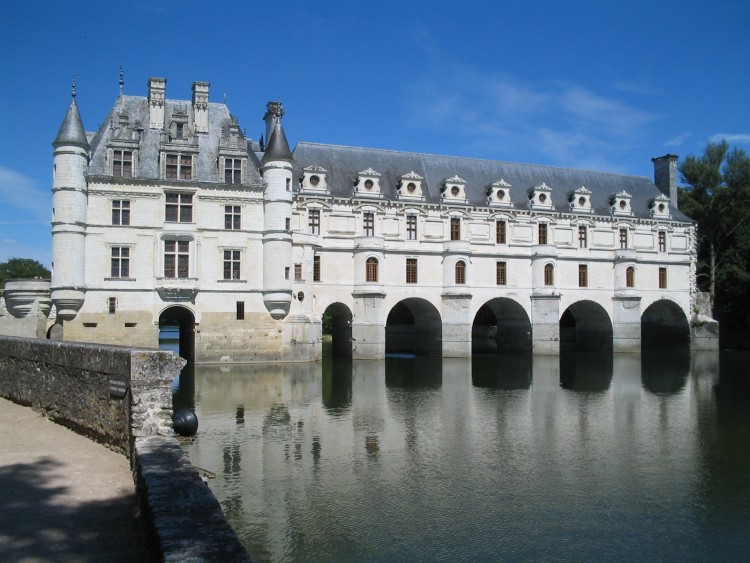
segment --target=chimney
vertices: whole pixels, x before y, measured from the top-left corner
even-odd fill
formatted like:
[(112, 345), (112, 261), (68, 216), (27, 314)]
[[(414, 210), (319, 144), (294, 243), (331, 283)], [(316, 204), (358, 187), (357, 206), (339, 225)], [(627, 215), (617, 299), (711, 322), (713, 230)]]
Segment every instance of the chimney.
[(154, 77), (150, 77), (148, 84), (149, 120), (149, 129), (164, 129), (164, 113), (165, 101), (166, 79)]
[(656, 186), (665, 196), (669, 197), (671, 205), (676, 209), (678, 208), (677, 181), (677, 164), (678, 156), (676, 155), (669, 154), (651, 159), (654, 164), (654, 182)]
[(276, 124), (280, 121), (284, 113), (283, 107), (280, 101), (268, 102), (266, 114), (264, 116), (264, 120), (266, 124), (265, 143), (267, 146), (269, 143)]
[(199, 133), (208, 133), (208, 109), (209, 89), (210, 83), (206, 82), (194, 82), (192, 88), (192, 102), (194, 114), (194, 119), (195, 131)]

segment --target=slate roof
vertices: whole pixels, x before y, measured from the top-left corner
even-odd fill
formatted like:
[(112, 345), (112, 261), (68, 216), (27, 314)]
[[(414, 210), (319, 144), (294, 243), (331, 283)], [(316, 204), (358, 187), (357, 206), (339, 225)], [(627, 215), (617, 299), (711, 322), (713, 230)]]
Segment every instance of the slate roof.
[[(294, 166), (297, 177), (302, 178), (304, 167), (316, 164), (326, 169), (326, 182), (331, 195), (339, 197), (351, 197), (358, 172), (371, 168), (380, 173), (380, 189), (387, 199), (395, 199), (401, 176), (413, 171), (424, 178), (422, 189), (428, 203), (439, 203), (441, 199), (441, 186), (444, 181), (457, 175), (466, 181), (467, 203), (481, 207), (487, 207), (487, 187), (501, 179), (510, 184), (511, 195), (515, 209), (528, 209), (528, 190), (543, 183), (552, 188), (553, 205), (556, 211), (569, 212), (569, 192), (584, 186), (591, 191), (591, 204), (596, 215), (611, 216), (609, 200), (612, 195), (624, 190), (632, 196), (631, 205), (634, 217), (650, 218), (649, 200), (662, 194), (648, 177), (527, 164), (366, 148), (320, 144), (300, 141), (294, 149)], [(673, 220), (691, 221), (679, 211), (671, 208)]]
[(68, 110), (55, 139), (52, 144), (56, 147), (60, 145), (67, 144), (75, 145), (88, 150), (89, 146), (88, 140), (85, 132), (78, 108), (74, 98), (72, 98)]

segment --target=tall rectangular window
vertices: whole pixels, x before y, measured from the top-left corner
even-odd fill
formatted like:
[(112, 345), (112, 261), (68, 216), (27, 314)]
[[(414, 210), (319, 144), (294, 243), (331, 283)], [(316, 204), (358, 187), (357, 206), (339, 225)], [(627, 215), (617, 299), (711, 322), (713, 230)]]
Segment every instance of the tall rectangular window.
[(578, 226), (578, 234), (579, 248), (587, 248), (587, 226)]
[(116, 312), (117, 304), (117, 298), (115, 297), (109, 297), (108, 300), (108, 310), (110, 314), (114, 314)]
[(237, 230), (241, 229), (241, 206), (226, 205), (225, 208), (225, 230)]
[(496, 244), (506, 244), (506, 221), (497, 220), (496, 223)]
[(165, 221), (170, 222), (192, 222), (193, 218), (193, 198), (192, 194), (178, 193), (170, 193), (166, 193)]
[(461, 223), (460, 218), (450, 218), (450, 240), (460, 240), (461, 236)]
[(628, 232), (626, 228), (620, 228), (619, 231), (619, 238), (620, 248), (623, 249), (627, 249), (628, 247)]
[(321, 280), (320, 255), (315, 255), (313, 259), (313, 282), (320, 282)]
[(406, 258), (406, 283), (414, 284), (417, 283), (417, 258)]
[(241, 184), (241, 178), (242, 160), (238, 158), (225, 158), (224, 175), (224, 182), (228, 184)]
[(111, 278), (129, 278), (129, 269), (130, 247), (111, 247)]
[(507, 263), (504, 261), (496, 261), (496, 285), (507, 285)]
[(113, 150), (112, 169), (112, 175), (115, 177), (128, 178), (132, 178), (133, 162), (133, 151), (119, 150)]
[(130, 200), (112, 200), (112, 225), (130, 225)]
[(667, 268), (665, 267), (660, 267), (658, 272), (658, 276), (659, 288), (662, 289), (666, 289), (667, 287)]
[(417, 240), (417, 216), (412, 214), (406, 216), (406, 231), (408, 240)]
[(320, 209), (308, 209), (308, 223), (309, 233), (311, 234), (320, 235)]
[(164, 278), (189, 278), (189, 255), (190, 245), (189, 241), (164, 240), (165, 247), (164, 264)]
[(240, 279), (241, 251), (239, 250), (225, 250), (223, 253), (223, 280), (236, 280)]
[(363, 232), (364, 236), (374, 236), (374, 213), (370, 212), (364, 212), (363, 215)]
[(168, 153), (164, 155), (166, 160), (165, 167), (165, 177), (168, 179), (192, 180), (192, 156), (190, 155)]
[(538, 225), (538, 244), (542, 245), (546, 245), (548, 240), (548, 231), (546, 223), (542, 223)]
[(658, 234), (658, 248), (660, 252), (666, 252), (666, 232), (664, 231), (659, 231)]
[(587, 265), (578, 265), (578, 283), (579, 287), (588, 287), (588, 270)]
[(302, 265), (300, 264), (294, 264), (294, 280), (297, 281), (302, 281)]
[(236, 304), (236, 319), (239, 320), (244, 320), (245, 316), (245, 305), (244, 301), (237, 301)]

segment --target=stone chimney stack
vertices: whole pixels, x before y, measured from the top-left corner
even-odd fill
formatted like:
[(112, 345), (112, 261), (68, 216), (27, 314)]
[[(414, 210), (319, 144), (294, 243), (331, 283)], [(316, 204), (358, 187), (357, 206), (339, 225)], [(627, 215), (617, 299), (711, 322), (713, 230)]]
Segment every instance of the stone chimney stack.
[(266, 146), (268, 146), (270, 139), (275, 128), (276, 124), (280, 122), (281, 118), (284, 114), (283, 106), (280, 101), (273, 101), (267, 103), (267, 110), (263, 118), (266, 124), (265, 141)]
[(669, 154), (651, 159), (654, 164), (654, 182), (656, 186), (665, 196), (669, 197), (671, 205), (676, 209), (678, 208), (677, 179), (677, 164), (678, 156), (676, 155)]
[(199, 133), (208, 133), (208, 108), (209, 92), (210, 82), (194, 82), (192, 86), (192, 102), (194, 114), (194, 119), (195, 131)]
[(148, 84), (148, 93), (149, 111), (150, 115), (149, 120), (149, 129), (164, 129), (166, 79), (154, 77), (150, 77)]

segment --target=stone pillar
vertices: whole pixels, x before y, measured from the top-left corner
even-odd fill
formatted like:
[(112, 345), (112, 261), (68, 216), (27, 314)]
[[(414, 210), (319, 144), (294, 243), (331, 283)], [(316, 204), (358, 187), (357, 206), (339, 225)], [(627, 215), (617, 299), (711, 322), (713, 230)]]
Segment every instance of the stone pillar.
[(471, 295), (464, 293), (444, 293), (442, 296), (443, 306), (442, 347), (442, 357), (464, 358), (471, 357), (472, 347), (472, 319), (470, 315), (471, 311)]
[(352, 359), (385, 359), (385, 318), (384, 303), (385, 293), (373, 291), (355, 291), (353, 295), (354, 301), (354, 307), (352, 323)]
[(613, 298), (613, 352), (629, 353), (640, 352), (641, 344), (641, 314), (640, 307), (641, 297), (628, 292), (616, 292)]
[(531, 298), (532, 350), (535, 355), (559, 355), (559, 342), (560, 338), (559, 319), (560, 295), (554, 295), (550, 293), (534, 293)]

